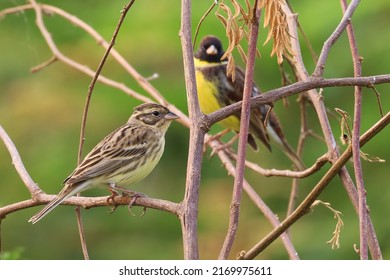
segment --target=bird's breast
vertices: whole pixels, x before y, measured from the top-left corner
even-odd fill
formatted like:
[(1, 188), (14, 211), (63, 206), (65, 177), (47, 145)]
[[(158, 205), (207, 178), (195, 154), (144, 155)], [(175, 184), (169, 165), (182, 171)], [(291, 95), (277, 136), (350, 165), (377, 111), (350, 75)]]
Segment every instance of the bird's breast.
[[(208, 114), (216, 111), (220, 109), (225, 106), (219, 102), (219, 98), (218, 95), (222, 93), (220, 93), (218, 87), (221, 81), (217, 79), (209, 79), (204, 76), (208, 74), (202, 71), (202, 68), (197, 68), (196, 73), (197, 89), (200, 108), (204, 114)], [(219, 122), (223, 127), (237, 131), (239, 130), (239, 119), (235, 116), (231, 116)]]

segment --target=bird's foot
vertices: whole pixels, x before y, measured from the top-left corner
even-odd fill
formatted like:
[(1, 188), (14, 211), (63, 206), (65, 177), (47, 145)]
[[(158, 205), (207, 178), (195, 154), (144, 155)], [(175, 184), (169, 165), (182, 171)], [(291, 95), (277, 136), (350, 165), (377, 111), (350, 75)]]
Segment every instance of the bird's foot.
[(120, 195), (114, 188), (110, 187), (109, 188), (110, 193), (111, 191), (111, 195), (106, 199), (107, 205), (113, 204), (113, 206), (112, 206), (110, 211), (109, 212), (109, 213), (113, 213), (117, 207), (116, 202), (115, 204), (114, 199), (115, 197)]
[[(107, 199), (107, 204), (113, 204), (113, 206), (111, 209), (110, 213), (114, 212), (118, 205), (115, 204), (114, 199), (117, 196), (122, 195), (120, 196), (126, 197), (130, 197), (131, 199), (129, 205), (128, 203), (128, 208), (130, 212), (133, 216), (136, 216), (132, 213), (131, 209), (135, 204), (136, 200), (141, 197), (147, 197), (145, 194), (138, 192), (133, 191), (116, 185), (116, 184), (112, 183), (108, 189), (111, 193), (111, 194)], [(142, 217), (146, 212), (146, 208), (145, 206), (141, 215)], [(121, 194), (119, 194), (118, 190), (119, 192), (120, 190)]]
[(114, 199), (115, 197), (120, 195), (118, 191), (114, 188), (110, 186), (108, 189), (111, 193), (111, 195), (107, 198), (106, 202), (108, 203), (106, 204), (111, 204), (109, 203), (115, 204), (114, 201)]
[[(129, 196), (132, 198), (129, 204), (128, 205), (128, 209), (131, 214), (131, 215), (136, 216), (132, 211), (131, 209), (134, 205), (137, 199), (141, 197), (148, 197), (145, 194), (131, 191), (130, 190), (131, 194)], [(144, 207), (142, 212), (141, 215), (142, 217), (146, 212), (146, 207)]]

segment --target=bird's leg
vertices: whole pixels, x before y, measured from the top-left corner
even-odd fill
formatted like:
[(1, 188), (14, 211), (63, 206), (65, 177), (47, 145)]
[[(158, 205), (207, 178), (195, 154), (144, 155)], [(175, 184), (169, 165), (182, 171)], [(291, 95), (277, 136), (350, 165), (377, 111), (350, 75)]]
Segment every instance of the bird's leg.
[(117, 206), (114, 201), (114, 199), (115, 197), (121, 195), (117, 192), (116, 188), (117, 188), (115, 183), (110, 183), (110, 187), (109, 185), (108, 189), (111, 193), (111, 194), (107, 199), (106, 201), (109, 206), (111, 200), (113, 206), (110, 211), (109, 213), (113, 213), (117, 207)]
[[(107, 204), (109, 204), (111, 200), (113, 204), (114, 204), (114, 200), (113, 199), (114, 197), (119, 195), (119, 194), (118, 190), (122, 192), (122, 196), (127, 196), (132, 198), (128, 206), (128, 208), (132, 215), (134, 215), (130, 210), (134, 205), (138, 197), (148, 197), (144, 194), (139, 192), (137, 192), (118, 186), (114, 183), (110, 183), (109, 190), (112, 194), (112, 195), (107, 198)], [(111, 209), (110, 213), (111, 213), (116, 209), (117, 205), (114, 205), (115, 206)], [(146, 212), (144, 207), (144, 210), (142, 214), (143, 216), (145, 212)]]
[(118, 186), (115, 186), (115, 190), (117, 191), (121, 191), (122, 192), (122, 196), (127, 196), (135, 198), (142, 197), (146, 197), (146, 195), (142, 193), (130, 190), (129, 189)]
[(110, 200), (114, 205), (114, 197), (121, 195), (117, 192), (116, 188), (115, 183), (110, 183), (110, 187), (109, 185), (108, 189), (111, 193), (111, 194), (107, 199), (107, 204), (110, 204)]
[[(131, 209), (134, 205), (136, 201), (139, 197), (146, 197), (146, 195), (141, 193), (136, 193), (134, 192), (133, 196), (132, 194), (132, 199), (128, 205), (128, 209), (131, 214), (131, 215), (135, 216), (135, 215), (131, 210)], [(141, 215), (142, 217), (146, 212), (146, 207), (144, 207), (142, 212)]]

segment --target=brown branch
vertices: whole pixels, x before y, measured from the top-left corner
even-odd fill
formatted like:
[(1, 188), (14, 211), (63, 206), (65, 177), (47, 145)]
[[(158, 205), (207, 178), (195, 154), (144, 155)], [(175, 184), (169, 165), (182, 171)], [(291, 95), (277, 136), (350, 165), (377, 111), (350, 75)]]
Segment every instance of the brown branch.
[[(293, 224), (304, 215), (309, 212), (310, 208), (313, 203), (331, 181), (338, 173), (340, 170), (352, 156), (352, 149), (350, 145), (347, 149), (332, 166), (303, 201), (290, 216), (289, 216), (277, 227), (272, 231), (251, 249), (247, 252), (240, 255), (240, 259), (252, 259), (255, 257), (267, 247), (275, 240)], [(385, 117), (381, 119), (359, 138), (361, 147), (386, 127), (390, 122), (390, 111)]]
[(200, 110), (196, 86), (195, 71), (191, 38), (191, 0), (181, 0), (181, 20), (180, 35), (183, 57), (185, 82), (187, 94), (187, 101), (190, 120), (190, 136), (189, 151), (187, 163), (186, 184), (185, 196), (182, 202), (182, 212), (180, 216), (183, 236), (184, 254), (184, 259), (199, 259), (199, 253), (197, 232), (198, 210), (200, 177), (203, 153), (203, 141), (207, 129), (203, 125), (203, 115)]
[[(264, 104), (271, 104), (281, 99), (292, 96), (296, 94), (312, 90), (317, 88), (321, 88), (341, 86), (353, 86), (372, 87), (373, 84), (377, 84), (390, 83), (390, 73), (385, 75), (380, 75), (354, 78), (350, 77), (325, 79), (321, 78), (309, 78), (303, 81), (300, 81), (290, 85), (268, 91), (258, 96), (251, 98), (251, 107), (255, 107)], [(225, 107), (205, 116), (205, 125), (209, 127), (223, 119), (231, 115), (240, 111), (243, 102), (238, 102)]]
[(31, 73), (35, 73), (40, 71), (45, 68), (57, 61), (57, 58), (54, 56), (47, 61), (30, 69)]
[(25, 168), (19, 153), (18, 153), (17, 149), (11, 139), (1, 125), (0, 126), (0, 137), (8, 150), (9, 153), (12, 159), (12, 163), (23, 182), (29, 191), (32, 197), (34, 198), (37, 194), (42, 193), (42, 191), (39, 187), (33, 180)]
[(234, 182), (232, 197), (230, 207), (229, 224), (227, 233), (219, 255), (219, 259), (227, 259), (233, 245), (237, 232), (239, 219), (241, 198), (244, 179), (244, 174), (246, 154), (247, 142), (249, 130), (250, 116), (250, 99), (252, 95), (253, 87), (253, 80), (257, 47), (257, 41), (259, 26), (259, 22), (261, 10), (257, 0), (254, 0), (252, 17), (250, 20), (250, 32), (246, 67), (241, 115), (240, 124), (237, 161), (236, 164), (236, 174)]
[[(300, 116), (300, 132), (297, 146), (296, 153), (299, 158), (302, 158), (302, 155), (305, 141), (309, 134), (308, 122), (307, 121), (306, 103), (307, 99), (304, 95), (300, 95), (298, 99), (299, 100)], [(298, 195), (299, 179), (298, 181), (296, 177), (292, 180), (292, 184), (288, 204), (286, 214), (287, 217), (292, 213), (295, 208)], [(294, 169), (297, 171), (301, 171), (296, 168)], [(301, 33), (304, 33), (301, 27)], [(315, 162), (317, 163), (321, 158), (320, 158)], [(299, 27), (299, 21), (298, 24)]]
[(249, 168), (258, 173), (264, 176), (269, 177), (277, 176), (281, 177), (300, 178), (305, 178), (315, 173), (321, 169), (328, 161), (329, 163), (329, 159), (327, 154), (325, 154), (317, 159), (315, 163), (310, 167), (304, 170), (300, 171), (285, 170), (269, 169), (265, 169), (254, 163), (247, 161), (246, 161), (245, 165)]
[[(367, 222), (368, 210), (366, 200), (366, 191), (364, 185), (360, 153), (359, 138), (360, 134), (361, 118), (362, 111), (361, 107), (362, 101), (362, 94), (360, 86), (356, 86), (355, 89), (354, 116), (352, 136), (352, 145), (353, 161), (358, 197), (358, 208), (360, 243), (359, 253), (361, 259), (368, 260), (368, 254), (367, 231), (368, 227)], [(354, 69), (354, 76), (359, 78), (362, 74), (361, 63), (361, 59), (358, 53), (357, 45), (353, 27), (351, 21), (347, 26), (347, 33), (349, 41), (352, 57)], [(347, 4), (346, 0), (341, 0), (342, 12), (346, 14)]]
[[(97, 207), (111, 206), (115, 207), (120, 206), (128, 206), (130, 202), (133, 202), (133, 198), (126, 196), (117, 196), (110, 200), (110, 204), (107, 204), (107, 200), (108, 196), (90, 197), (74, 196), (65, 200), (61, 205), (74, 206), (81, 207), (85, 209), (89, 209)], [(48, 203), (56, 197), (56, 195), (50, 195), (42, 193), (35, 198), (14, 203), (0, 208), (0, 219), (4, 219), (9, 214), (28, 208), (46, 204)], [(165, 200), (157, 199), (146, 197), (140, 197), (135, 201), (133, 205), (143, 207), (159, 210), (176, 215), (179, 215), (180, 211), (180, 204)]]

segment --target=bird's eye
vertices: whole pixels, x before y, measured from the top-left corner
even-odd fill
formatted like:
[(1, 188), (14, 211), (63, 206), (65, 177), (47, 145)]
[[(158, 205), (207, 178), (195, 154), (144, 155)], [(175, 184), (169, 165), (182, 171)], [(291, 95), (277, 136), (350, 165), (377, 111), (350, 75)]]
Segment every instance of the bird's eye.
[(154, 111), (152, 112), (153, 116), (154, 116), (158, 117), (160, 114), (160, 112), (158, 111)]

